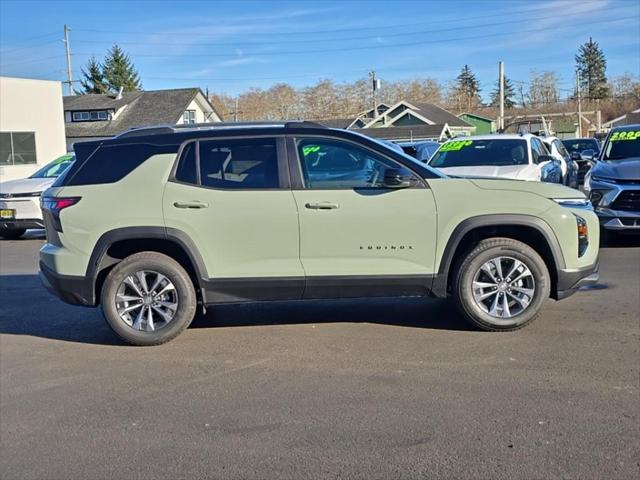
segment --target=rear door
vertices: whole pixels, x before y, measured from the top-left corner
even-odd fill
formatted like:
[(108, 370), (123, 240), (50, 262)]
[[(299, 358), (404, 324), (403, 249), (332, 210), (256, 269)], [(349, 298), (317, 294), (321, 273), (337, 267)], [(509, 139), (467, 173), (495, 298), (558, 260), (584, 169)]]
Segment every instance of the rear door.
[(234, 138), (191, 141), (182, 146), (177, 165), (165, 189), (163, 201), (163, 208), (166, 227), (184, 232), (193, 242), (199, 251), (206, 268), (207, 284), (206, 301), (213, 302), (271, 299), (293, 299), (301, 297), (304, 283), (304, 275), (299, 256), (298, 217), (296, 204), (289, 186), (286, 160), (283, 155), (285, 139), (276, 137), (258, 138)]
[[(289, 139), (292, 170), (292, 177), (299, 176), (301, 188), (294, 189), (293, 193), (297, 203), (300, 219), (300, 251), (302, 263), (307, 276), (304, 298), (373, 296), (380, 295), (424, 295), (430, 285), (434, 267), (436, 232), (436, 211), (433, 195), (426, 183), (402, 165), (383, 155), (350, 141), (323, 137), (299, 137)], [(384, 176), (412, 177), (411, 185), (403, 188), (389, 188)]]

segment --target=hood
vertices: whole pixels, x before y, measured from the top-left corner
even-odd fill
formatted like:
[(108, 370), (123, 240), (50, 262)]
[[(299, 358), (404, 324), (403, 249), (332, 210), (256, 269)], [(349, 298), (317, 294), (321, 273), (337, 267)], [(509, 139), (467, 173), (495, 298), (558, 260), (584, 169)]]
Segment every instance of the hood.
[(556, 198), (575, 199), (579, 198), (582, 199), (586, 198), (582, 192), (559, 184), (542, 182), (526, 182), (498, 179), (470, 179), (471, 182), (481, 189), (511, 191), (522, 191), (535, 194), (550, 199)]
[(25, 178), (27, 179), (22, 179), (0, 182), (0, 194), (11, 194), (28, 193), (41, 192), (51, 186), (56, 179), (54, 178)]
[(448, 175), (467, 177), (498, 178), (517, 179), (526, 179), (527, 175), (527, 165), (514, 165), (512, 166), (482, 166), (460, 167), (453, 167), (439, 168), (439, 170)]
[(625, 159), (626, 160), (599, 161), (592, 167), (591, 171), (593, 176), (598, 176), (608, 178), (626, 180), (635, 180), (640, 179), (640, 157)]

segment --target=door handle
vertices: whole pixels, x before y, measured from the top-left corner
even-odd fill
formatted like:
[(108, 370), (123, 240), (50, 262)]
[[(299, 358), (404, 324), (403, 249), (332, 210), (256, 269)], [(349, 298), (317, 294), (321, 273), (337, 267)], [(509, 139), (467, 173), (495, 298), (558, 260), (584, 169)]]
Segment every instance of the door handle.
[(197, 209), (206, 208), (210, 205), (209, 204), (205, 202), (195, 201), (184, 201), (180, 202), (174, 202), (173, 206), (177, 208), (190, 209)]
[(335, 203), (327, 202), (320, 202), (316, 203), (306, 203), (305, 206), (307, 209), (326, 210), (330, 210), (339, 208), (339, 205)]

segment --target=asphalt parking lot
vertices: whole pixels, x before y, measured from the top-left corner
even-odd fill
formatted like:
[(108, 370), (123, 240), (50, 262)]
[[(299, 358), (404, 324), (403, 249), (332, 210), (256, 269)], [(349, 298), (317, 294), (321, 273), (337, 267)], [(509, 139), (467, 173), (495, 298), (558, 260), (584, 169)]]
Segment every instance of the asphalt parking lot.
[(0, 394), (1, 475), (2, 479), (196, 478), (573, 478), (590, 479), (637, 478), (640, 473), (640, 241), (630, 238), (616, 241), (601, 251), (601, 284), (559, 303), (549, 301), (541, 318), (522, 331), (500, 335), (470, 330), (444, 302), (417, 300), (346, 301), (229, 306), (212, 311), (170, 344), (151, 348), (125, 347), (107, 327), (98, 311), (65, 305), (42, 289), (37, 278), (37, 252), (43, 240), (33, 235), (27, 240), (0, 241)]

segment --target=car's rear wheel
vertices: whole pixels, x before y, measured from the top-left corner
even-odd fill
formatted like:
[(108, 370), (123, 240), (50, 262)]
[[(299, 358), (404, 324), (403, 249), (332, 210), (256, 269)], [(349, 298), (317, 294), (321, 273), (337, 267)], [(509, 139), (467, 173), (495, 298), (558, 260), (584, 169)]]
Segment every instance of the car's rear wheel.
[(106, 320), (113, 330), (126, 342), (139, 346), (158, 345), (170, 341), (186, 329), (193, 319), (196, 309), (196, 296), (193, 284), (188, 274), (181, 265), (168, 256), (154, 252), (142, 252), (131, 255), (115, 266), (106, 277), (101, 294), (101, 307)]
[(526, 244), (509, 238), (490, 238), (482, 241), (472, 250), (465, 255), (458, 264), (453, 283), (453, 293), (456, 304), (467, 320), (481, 329), (492, 331), (511, 331), (524, 327), (535, 319), (550, 291), (550, 277), (545, 263), (538, 253)]
[(20, 238), (26, 231), (26, 229), (1, 228), (0, 229), (0, 237), (7, 239), (14, 240)]

